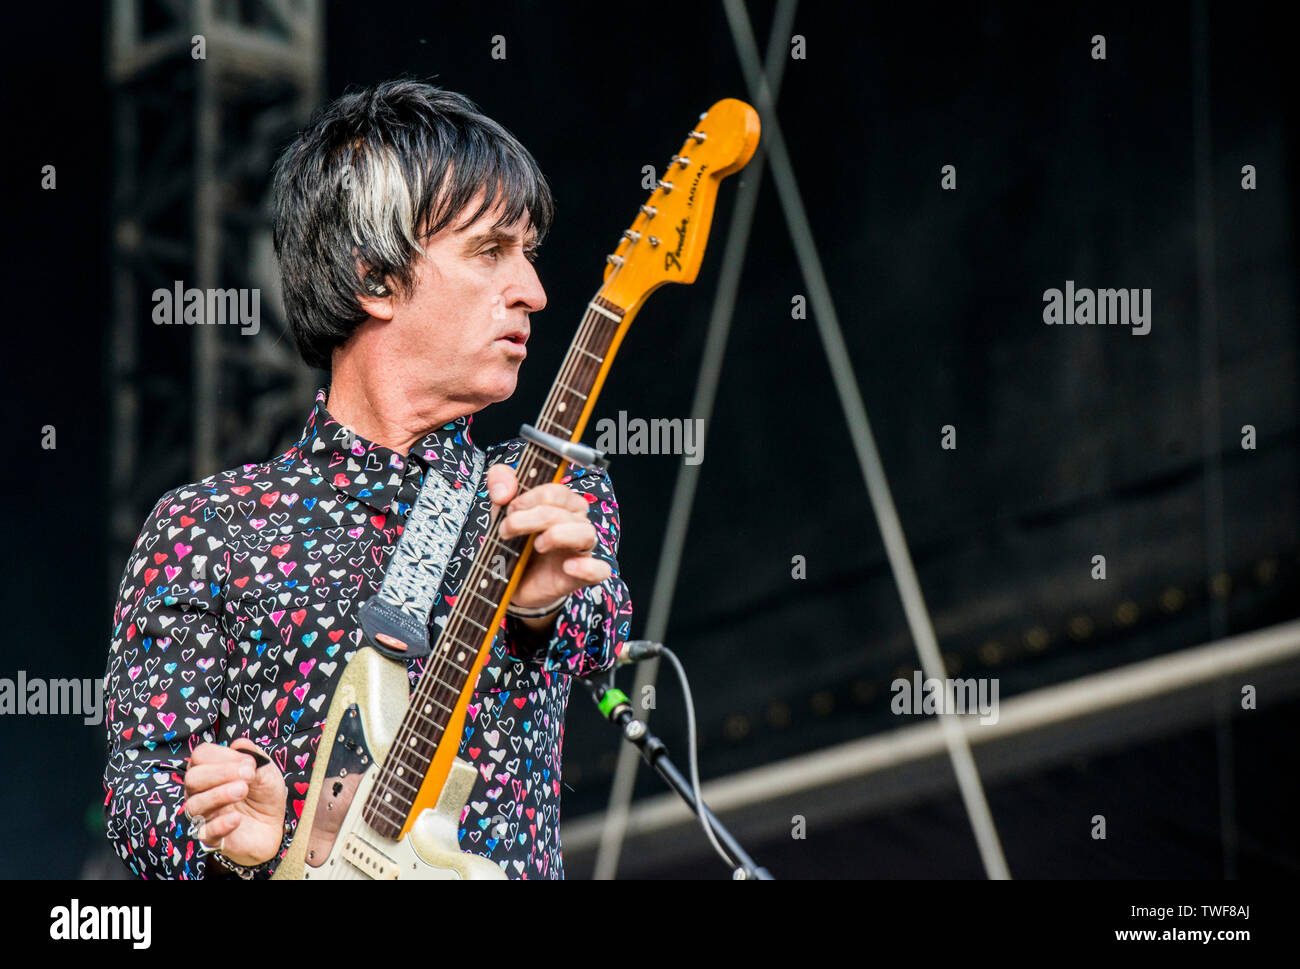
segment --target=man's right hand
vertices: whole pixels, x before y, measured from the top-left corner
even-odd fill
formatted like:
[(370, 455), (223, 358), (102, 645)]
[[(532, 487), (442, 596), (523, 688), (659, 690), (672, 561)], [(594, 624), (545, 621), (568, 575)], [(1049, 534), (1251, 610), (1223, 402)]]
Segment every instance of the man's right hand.
[(277, 856), (283, 839), (287, 796), (285, 779), (273, 761), (255, 769), (255, 759), (240, 750), (259, 749), (248, 738), (237, 738), (230, 747), (206, 742), (194, 748), (185, 777), (186, 810), (192, 819), (205, 818), (197, 837), (201, 842), (240, 866), (258, 865)]

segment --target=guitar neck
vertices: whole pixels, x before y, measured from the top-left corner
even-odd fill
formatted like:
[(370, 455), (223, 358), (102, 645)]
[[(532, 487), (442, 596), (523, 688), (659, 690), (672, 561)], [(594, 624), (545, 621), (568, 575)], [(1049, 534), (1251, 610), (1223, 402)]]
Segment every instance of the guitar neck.
[[(389, 753), (366, 802), (363, 816), (372, 829), (394, 839), (406, 826), (444, 735), (451, 729), (453, 737), (460, 735), (466, 698), (473, 690), (525, 561), (531, 536), (523, 535), (504, 540), (498, 533), (503, 515), (498, 515), (473, 561), (404, 716)], [(590, 302), (536, 422), (538, 429), (569, 440), (579, 440), (631, 318), (623, 309), (599, 295)], [(568, 462), (531, 443), (525, 445), (517, 470), (520, 493), (561, 478)]]

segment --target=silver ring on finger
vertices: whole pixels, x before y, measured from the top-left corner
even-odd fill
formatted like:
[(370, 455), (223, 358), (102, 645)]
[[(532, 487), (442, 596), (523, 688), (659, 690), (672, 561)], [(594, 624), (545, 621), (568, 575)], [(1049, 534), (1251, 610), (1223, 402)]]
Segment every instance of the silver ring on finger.
[(208, 854), (221, 851), (224, 846), (224, 835), (216, 845), (210, 845), (200, 839), (198, 845), (198, 849), (201, 854)]

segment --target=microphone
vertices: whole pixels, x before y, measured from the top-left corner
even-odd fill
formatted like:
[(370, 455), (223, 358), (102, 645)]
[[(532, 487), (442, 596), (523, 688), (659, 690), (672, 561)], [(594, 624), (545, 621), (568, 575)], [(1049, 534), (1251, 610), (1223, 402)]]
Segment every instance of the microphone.
[[(609, 685), (593, 679), (584, 677), (577, 679), (590, 693), (601, 715), (620, 726), (626, 726), (630, 723), (636, 723), (644, 733), (644, 725), (634, 720), (634, 712), (630, 701), (622, 691), (614, 687), (611, 672)], [(649, 640), (628, 640), (624, 645), (616, 660), (615, 668), (633, 664), (661, 655), (665, 649), (662, 643)]]
[(617, 658), (615, 666), (620, 667), (643, 661), (647, 659), (661, 655), (664, 648), (662, 643), (646, 640), (631, 640), (625, 642), (623, 649)]
[[(623, 727), (634, 720), (634, 712), (630, 701), (622, 691), (613, 686), (612, 678), (608, 685), (590, 678), (575, 678), (589, 691), (602, 716)], [(631, 640), (625, 642), (622, 650), (616, 660), (615, 667), (630, 665), (662, 654), (665, 648), (662, 643), (649, 640)]]

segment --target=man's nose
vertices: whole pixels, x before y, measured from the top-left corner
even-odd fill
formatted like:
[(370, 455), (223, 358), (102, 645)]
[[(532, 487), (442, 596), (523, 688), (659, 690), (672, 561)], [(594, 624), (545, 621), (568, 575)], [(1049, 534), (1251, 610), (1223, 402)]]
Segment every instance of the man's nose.
[(524, 267), (516, 284), (517, 289), (511, 302), (524, 308), (530, 313), (542, 311), (547, 304), (547, 296), (534, 267), (532, 263), (525, 258), (522, 263)]

